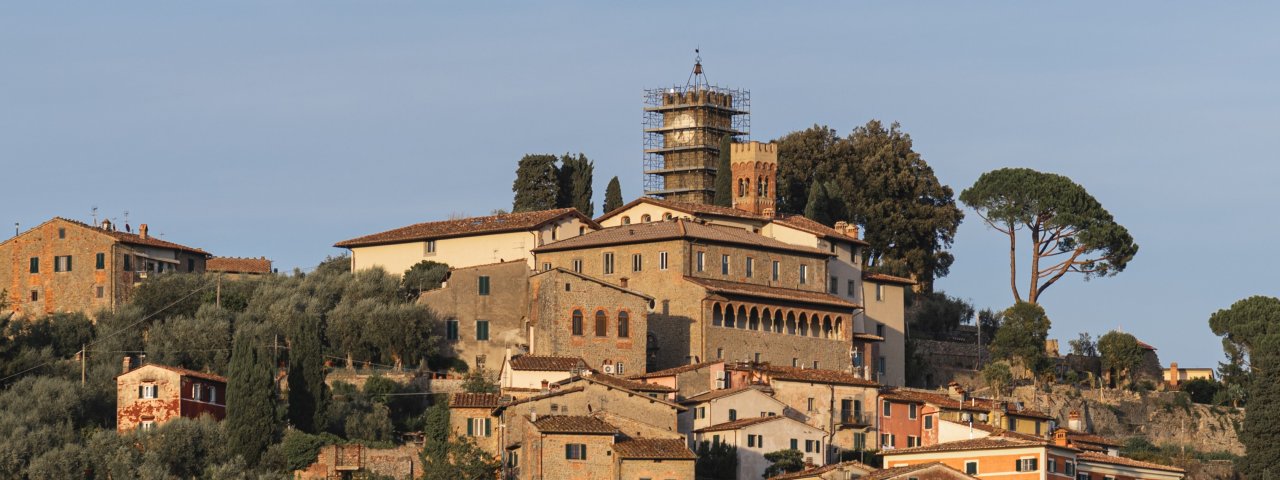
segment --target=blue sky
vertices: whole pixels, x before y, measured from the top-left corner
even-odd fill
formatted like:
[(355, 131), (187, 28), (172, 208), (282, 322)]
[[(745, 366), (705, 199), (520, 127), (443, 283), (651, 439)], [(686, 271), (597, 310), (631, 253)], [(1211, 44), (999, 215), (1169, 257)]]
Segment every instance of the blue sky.
[[(30, 227), (55, 215), (87, 220), (95, 204), (103, 216), (147, 224), (164, 238), (230, 256), (269, 256), (283, 270), (317, 264), (336, 241), (410, 223), (509, 207), (515, 160), (525, 153), (583, 152), (596, 161), (596, 193), (616, 174), (628, 200), (641, 192), (641, 90), (684, 82), (698, 46), (711, 82), (753, 90), (753, 139), (766, 140), (818, 123), (846, 132), (872, 118), (900, 122), (941, 179), (959, 192), (991, 168), (1022, 166), (1068, 175), (1089, 189), (1137, 239), (1142, 249), (1124, 274), (1094, 281), (1065, 280), (1043, 297), (1058, 339), (1120, 327), (1159, 348), (1162, 360), (1189, 366), (1213, 365), (1222, 357), (1219, 342), (1206, 327), (1209, 314), (1251, 294), (1276, 295), (1276, 220), (1280, 109), (1280, 32), (1273, 28), (1278, 6), (1259, 3), (1095, 2), (929, 2), (563, 3), (547, 5), (402, 2), (11, 2), (0, 6), (0, 223)], [(1001, 238), (969, 213), (953, 248), (958, 261), (940, 287), (985, 308), (1011, 305)]]

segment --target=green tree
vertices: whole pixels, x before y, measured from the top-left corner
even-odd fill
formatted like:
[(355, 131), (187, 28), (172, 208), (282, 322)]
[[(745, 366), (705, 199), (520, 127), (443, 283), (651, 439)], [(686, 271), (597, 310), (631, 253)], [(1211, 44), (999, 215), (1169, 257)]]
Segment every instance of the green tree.
[(831, 226), (837, 221), (846, 218), (842, 202), (830, 193), (834, 187), (829, 187), (826, 182), (814, 182), (810, 189), (804, 212), (805, 216), (824, 225)]
[(1038, 379), (1039, 374), (1047, 367), (1047, 356), (1045, 350), (1045, 343), (1050, 326), (1050, 321), (1041, 306), (1024, 302), (1019, 302), (1005, 311), (1003, 315), (1003, 320), (990, 345), (990, 352), (994, 358), (1009, 361), (1031, 371), (1033, 379)]
[(785, 449), (764, 454), (766, 460), (772, 462), (770, 466), (765, 469), (764, 478), (770, 478), (787, 473), (797, 472), (803, 470), (805, 465), (803, 455), (800, 451), (792, 449)]
[(1095, 357), (1098, 355), (1097, 344), (1088, 332), (1081, 332), (1077, 339), (1068, 341), (1074, 355), (1086, 357)]
[(779, 212), (799, 214), (804, 213), (810, 193), (810, 186), (824, 179), (834, 178), (841, 164), (853, 162), (848, 151), (848, 144), (831, 128), (816, 124), (808, 129), (789, 133), (777, 139), (779, 161), (776, 191)]
[(1009, 364), (1005, 361), (999, 361), (988, 364), (982, 371), (982, 376), (987, 385), (991, 387), (996, 394), (997, 398), (1003, 396), (1004, 389), (1011, 384), (1013, 379), (1011, 370)]
[(1015, 301), (1024, 301), (1018, 286), (1017, 249), (1019, 231), (1026, 229), (1030, 237), (1029, 287), (1026, 302), (1037, 303), (1044, 292), (1068, 273), (1077, 273), (1089, 278), (1112, 276), (1124, 270), (1137, 251), (1138, 246), (1125, 228), (1116, 222), (1110, 213), (1081, 186), (1065, 176), (1021, 168), (1004, 168), (985, 173), (972, 186), (961, 193), (960, 199), (974, 210), (992, 228), (1006, 235), (1009, 240), (1010, 285)]
[(1134, 336), (1125, 332), (1111, 331), (1099, 338), (1097, 345), (1104, 369), (1113, 369), (1117, 375), (1123, 378), (1125, 382), (1131, 382), (1134, 370), (1142, 364), (1145, 354), (1144, 350)]
[(731, 150), (734, 137), (726, 135), (721, 140), (719, 148), (718, 157), (717, 170), (714, 182), (714, 193), (713, 204), (725, 207), (732, 207), (733, 191), (733, 178), (731, 166)]
[(227, 391), (227, 414), (226, 423), (228, 442), (234, 454), (242, 456), (248, 465), (257, 465), (263, 453), (276, 435), (276, 394), (273, 376), (273, 362), (265, 344), (266, 340), (265, 329), (260, 327), (250, 327), (237, 332), (230, 362)]
[(588, 217), (594, 217), (593, 188), (592, 190), (594, 163), (581, 153), (576, 156), (566, 153), (561, 158), (561, 162), (558, 172), (559, 191), (558, 195), (557, 206), (561, 208), (571, 207), (575, 208)]
[(1248, 366), (1250, 379), (1244, 395), (1248, 402), (1240, 438), (1248, 453), (1235, 465), (1244, 478), (1268, 478), (1278, 474), (1275, 466), (1280, 464), (1280, 411), (1280, 298), (1261, 296), (1253, 296), (1233, 303), (1230, 308), (1218, 311), (1211, 315), (1209, 323), (1214, 333), (1224, 338), (1224, 346), (1230, 345), (1230, 351), (1241, 356), (1241, 364)]
[(908, 329), (914, 337), (939, 340), (944, 339), (962, 324), (967, 324), (973, 320), (975, 313), (973, 305), (962, 299), (949, 296), (940, 290), (934, 292), (914, 295), (910, 304), (905, 313)]
[(556, 207), (560, 189), (556, 164), (557, 159), (554, 155), (538, 154), (527, 154), (519, 161), (515, 179), (512, 189), (514, 193), (512, 212), (514, 213), (552, 209)]
[(604, 209), (606, 213), (621, 208), (624, 204), (619, 180), (617, 176), (616, 176), (611, 179), (606, 188), (604, 204)]
[(714, 443), (707, 441), (703, 441), (698, 444), (696, 449), (697, 459), (695, 465), (695, 475), (697, 480), (730, 480), (737, 479), (738, 463), (736, 447), (727, 443), (720, 442)]
[(327, 423), (325, 416), (329, 397), (329, 390), (325, 382), (325, 368), (323, 354), (322, 326), (319, 319), (313, 317), (297, 323), (288, 337), (289, 346), (288, 393), (288, 413), (289, 419), (295, 428), (308, 433), (316, 433), (322, 430)]
[(1213, 404), (1218, 392), (1221, 388), (1220, 384), (1210, 379), (1200, 378), (1196, 378), (1188, 381), (1180, 385), (1180, 389), (1188, 394), (1191, 400), (1196, 403), (1205, 404)]
[(227, 347), (231, 344), (233, 315), (210, 304), (205, 304), (200, 307), (193, 319), (184, 316), (172, 317), (151, 327), (146, 334), (146, 349), (149, 359), (157, 363), (180, 366), (190, 369), (217, 372), (226, 371), (229, 354)]
[(401, 290), (405, 298), (410, 301), (415, 301), (422, 292), (436, 289), (440, 287), (448, 276), (450, 268), (447, 264), (428, 260), (423, 260), (406, 270), (401, 278)]
[(427, 441), (420, 454), (424, 465), (425, 480), (448, 480), (494, 478), (502, 463), (484, 451), (468, 438), (449, 439), (449, 413), (447, 403), (441, 401), (426, 411), (424, 423), (424, 435)]
[(497, 384), (489, 378), (489, 376), (484, 369), (479, 369), (468, 372), (464, 379), (462, 386), (463, 390), (468, 393), (498, 393), (499, 389)]

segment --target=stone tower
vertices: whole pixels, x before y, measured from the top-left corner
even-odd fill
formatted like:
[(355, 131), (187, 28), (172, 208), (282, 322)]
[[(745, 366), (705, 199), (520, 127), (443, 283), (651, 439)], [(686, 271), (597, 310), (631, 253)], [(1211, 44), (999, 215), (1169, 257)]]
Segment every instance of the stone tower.
[(734, 208), (757, 215), (774, 216), (776, 205), (776, 181), (778, 161), (777, 145), (772, 143), (763, 144), (755, 141), (732, 144), (730, 158), (733, 181), (732, 203)]
[(673, 201), (704, 204), (712, 204), (720, 144), (723, 137), (728, 136), (744, 139), (749, 136), (749, 92), (708, 85), (699, 58), (685, 86), (646, 90), (645, 100), (644, 149), (645, 194)]

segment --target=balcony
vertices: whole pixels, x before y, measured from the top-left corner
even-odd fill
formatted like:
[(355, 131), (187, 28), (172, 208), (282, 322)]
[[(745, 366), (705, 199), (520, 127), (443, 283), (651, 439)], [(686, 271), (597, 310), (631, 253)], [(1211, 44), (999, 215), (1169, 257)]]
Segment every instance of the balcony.
[(873, 417), (870, 412), (854, 411), (840, 411), (839, 420), (839, 425), (842, 427), (866, 427), (874, 424)]

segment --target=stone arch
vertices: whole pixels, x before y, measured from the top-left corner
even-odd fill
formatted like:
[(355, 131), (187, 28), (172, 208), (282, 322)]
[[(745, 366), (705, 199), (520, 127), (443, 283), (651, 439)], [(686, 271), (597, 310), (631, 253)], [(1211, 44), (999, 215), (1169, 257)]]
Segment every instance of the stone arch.
[(833, 329), (834, 327), (830, 315), (824, 315), (822, 322), (822, 337), (828, 339), (833, 339)]
[(788, 311), (786, 315), (786, 334), (791, 335), (797, 335), (797, 324), (795, 314), (793, 311)]
[(844, 336), (843, 328), (844, 328), (842, 315), (835, 317), (834, 325), (835, 333), (837, 339), (842, 339), (846, 336)]
[(799, 330), (799, 336), (808, 336), (809, 332), (809, 325), (808, 316), (806, 312), (801, 312), (798, 318)]
[(772, 332), (774, 328), (774, 323), (771, 310), (767, 307), (764, 307), (761, 312), (762, 330), (768, 332)]
[(748, 317), (748, 312), (745, 306), (739, 304), (738, 308), (736, 318), (735, 328), (741, 329), (745, 329), (747, 327)]
[(712, 314), (713, 326), (722, 326), (724, 318), (721, 304), (717, 302), (713, 306)]
[(774, 332), (780, 334), (784, 333), (784, 313), (780, 310), (776, 310), (774, 313)]
[(810, 317), (810, 336), (815, 337), (819, 337), (821, 333), (820, 328), (821, 328), (819, 315), (815, 314)]
[(733, 304), (726, 304), (724, 313), (722, 326), (729, 328), (734, 328), (736, 319), (737, 316)]
[(760, 330), (760, 313), (757, 307), (753, 306), (750, 310), (747, 327), (749, 330), (756, 331)]

